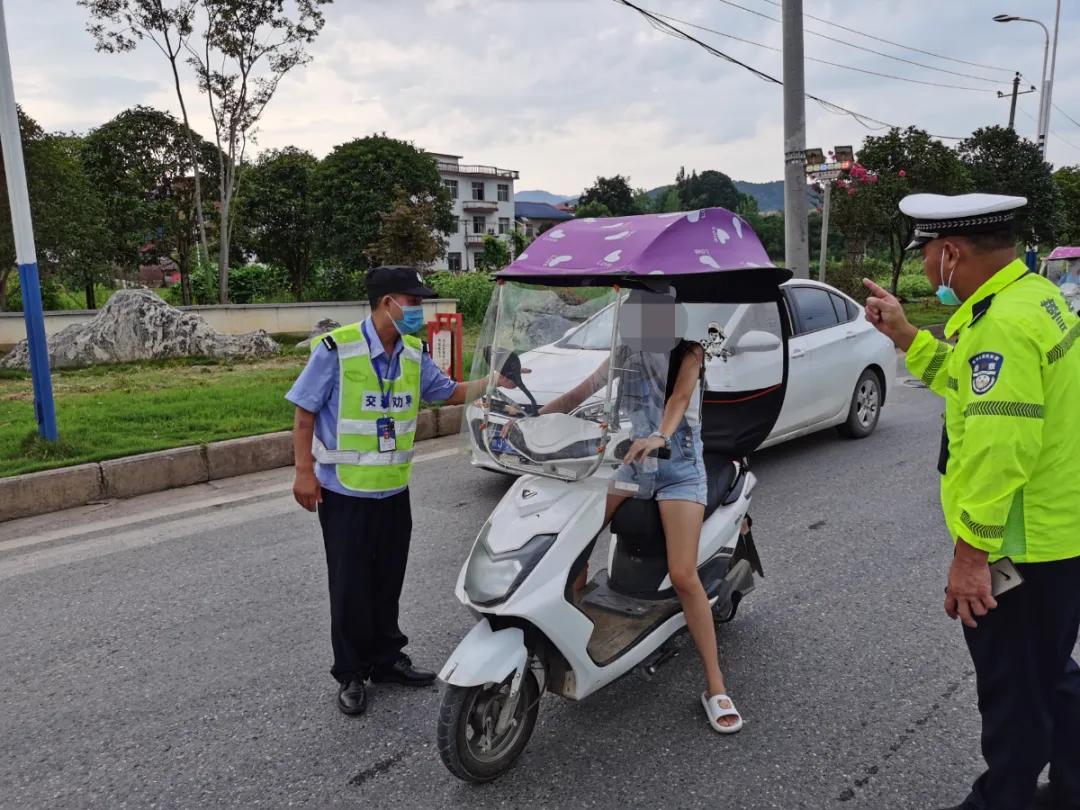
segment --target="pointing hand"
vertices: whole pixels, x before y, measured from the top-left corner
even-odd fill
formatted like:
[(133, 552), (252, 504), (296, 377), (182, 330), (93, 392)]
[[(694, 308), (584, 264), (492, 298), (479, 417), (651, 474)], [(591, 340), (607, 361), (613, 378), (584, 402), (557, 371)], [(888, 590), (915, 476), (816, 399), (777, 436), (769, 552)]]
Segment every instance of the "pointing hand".
[(907, 351), (917, 334), (917, 329), (908, 321), (901, 304), (897, 298), (871, 280), (863, 278), (863, 283), (870, 293), (865, 306), (865, 318), (903, 351)]

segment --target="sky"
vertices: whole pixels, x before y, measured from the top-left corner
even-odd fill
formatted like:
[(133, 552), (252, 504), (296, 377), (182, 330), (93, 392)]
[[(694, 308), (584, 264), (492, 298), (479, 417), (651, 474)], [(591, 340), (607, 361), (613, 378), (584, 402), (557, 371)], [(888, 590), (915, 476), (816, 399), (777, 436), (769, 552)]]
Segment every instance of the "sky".
[[(598, 175), (627, 174), (635, 187), (650, 188), (671, 182), (679, 168), (718, 169), (739, 180), (768, 181), (783, 177), (782, 89), (691, 44), (655, 31), (639, 14), (613, 0), (338, 0), (326, 8), (326, 28), (312, 49), (313, 61), (286, 77), (259, 127), (258, 149), (297, 145), (322, 157), (337, 145), (377, 131), (408, 140), (422, 149), (463, 155), (464, 161), (520, 170), (517, 190), (538, 189), (575, 196)], [(1052, 26), (1055, 0), (804, 0), (804, 13), (901, 44), (982, 66), (974, 67), (886, 44), (806, 18), (805, 56), (870, 71), (977, 90), (920, 85), (810, 62), (806, 66), (807, 92), (889, 124), (916, 125), (940, 136), (965, 136), (980, 126), (1008, 123), (1008, 102), (995, 95), (1011, 89), (1012, 70), (1020, 70), (1029, 84), (1039, 84), (1045, 35), (1035, 24), (992, 22), (995, 13), (1025, 14)], [(47, 130), (87, 131), (137, 103), (179, 112), (167, 62), (148, 42), (133, 54), (97, 54), (85, 29), (88, 14), (72, 0), (5, 0), (16, 92), (21, 106)], [(650, 10), (778, 49), (782, 26), (764, 17), (780, 17), (775, 0), (633, 0)], [(1080, 4), (1064, 0), (1053, 100), (1065, 113), (1080, 122), (1080, 49), (1067, 46), (1080, 38)], [(807, 146), (858, 145), (870, 131), (852, 118), (807, 101)], [(715, 47), (765, 73), (781, 76), (781, 53), (688, 28)], [(1080, 127), (1054, 110), (1047, 158), (1056, 165), (1080, 164)], [(1016, 126), (1021, 134), (1034, 139), (1038, 93), (1020, 96)], [(190, 82), (186, 91), (196, 130), (211, 136), (205, 105)], [(922, 64), (914, 65), (853, 48), (851, 43)]]

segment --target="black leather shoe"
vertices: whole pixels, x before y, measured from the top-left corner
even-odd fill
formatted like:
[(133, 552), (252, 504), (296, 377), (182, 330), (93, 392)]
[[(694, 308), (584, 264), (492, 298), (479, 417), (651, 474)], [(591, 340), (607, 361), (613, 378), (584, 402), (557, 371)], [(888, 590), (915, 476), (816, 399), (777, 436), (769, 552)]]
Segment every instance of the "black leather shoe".
[(363, 678), (355, 677), (346, 683), (341, 685), (338, 694), (338, 707), (345, 715), (354, 716), (363, 714), (367, 707), (367, 693)]
[(417, 687), (427, 686), (433, 683), (437, 674), (415, 668), (408, 656), (402, 655), (393, 664), (376, 667), (373, 671), (371, 678), (372, 682), (388, 682)]

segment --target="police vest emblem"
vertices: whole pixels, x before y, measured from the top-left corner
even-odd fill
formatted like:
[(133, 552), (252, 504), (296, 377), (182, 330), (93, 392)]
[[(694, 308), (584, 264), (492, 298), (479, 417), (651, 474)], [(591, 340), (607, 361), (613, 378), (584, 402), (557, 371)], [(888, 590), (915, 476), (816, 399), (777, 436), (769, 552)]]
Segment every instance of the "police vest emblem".
[(1003, 356), (997, 353), (985, 352), (974, 356), (969, 361), (972, 371), (972, 377), (971, 381), (972, 391), (977, 395), (982, 395), (988, 392), (997, 382), (1003, 362)]

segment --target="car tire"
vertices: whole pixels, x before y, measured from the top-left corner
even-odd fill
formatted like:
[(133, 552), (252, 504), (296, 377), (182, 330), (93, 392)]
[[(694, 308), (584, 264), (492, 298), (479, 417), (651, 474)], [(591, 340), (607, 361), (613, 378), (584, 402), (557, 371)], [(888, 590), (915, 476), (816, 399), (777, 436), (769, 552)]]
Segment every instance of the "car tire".
[(847, 420), (837, 428), (843, 436), (854, 439), (860, 439), (869, 436), (875, 429), (879, 420), (882, 403), (882, 386), (881, 379), (875, 371), (869, 368), (864, 370), (856, 385), (851, 398)]

